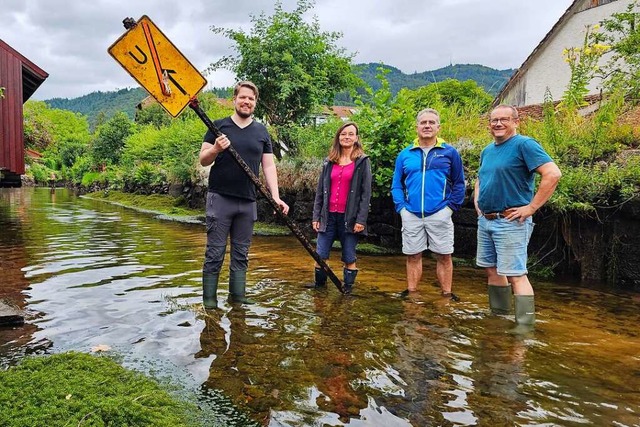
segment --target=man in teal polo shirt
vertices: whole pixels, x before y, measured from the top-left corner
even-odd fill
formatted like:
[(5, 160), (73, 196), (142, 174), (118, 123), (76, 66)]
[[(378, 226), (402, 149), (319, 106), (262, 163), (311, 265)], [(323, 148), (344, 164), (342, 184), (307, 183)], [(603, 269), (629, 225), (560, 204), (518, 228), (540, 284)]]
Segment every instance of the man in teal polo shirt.
[[(489, 128), (494, 141), (483, 149), (480, 160), (480, 166), (474, 192), (474, 202), (478, 217), (477, 265), (486, 268), (490, 309), (497, 314), (507, 314), (511, 310), (512, 290), (515, 302), (515, 319), (519, 329), (524, 331), (531, 328), (535, 321), (534, 291), (527, 277), (527, 247), (533, 228), (532, 215), (545, 204), (552, 195), (561, 176), (560, 170), (538, 142), (532, 138), (517, 134), (517, 127), (519, 123), (518, 112), (513, 106), (503, 105), (494, 108), (490, 115)], [(535, 174), (541, 175), (540, 185), (534, 195), (534, 182)]]
[(406, 265), (407, 273), (407, 289), (401, 293), (404, 297), (416, 291), (422, 276), (422, 253), (427, 249), (436, 256), (436, 275), (443, 295), (457, 301), (458, 297), (452, 292), (453, 265), (451, 256), (453, 252), (454, 234), (453, 223), (451, 217), (453, 212), (459, 209), (463, 202), (465, 193), (464, 173), (461, 159), (456, 149), (437, 137), (440, 129), (440, 116), (436, 110), (428, 108), (419, 112), (417, 116), (417, 138), (412, 145), (402, 150), (396, 160), (391, 191), (396, 211), (401, 215), (402, 227), (403, 253), (407, 255)]

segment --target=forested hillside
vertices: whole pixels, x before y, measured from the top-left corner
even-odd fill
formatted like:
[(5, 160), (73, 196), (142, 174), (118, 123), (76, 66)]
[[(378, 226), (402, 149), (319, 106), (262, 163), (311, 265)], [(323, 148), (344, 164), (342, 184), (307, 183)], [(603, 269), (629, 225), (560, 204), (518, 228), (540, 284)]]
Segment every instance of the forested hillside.
[(137, 88), (128, 88), (110, 92), (104, 92), (100, 91), (90, 93), (81, 97), (69, 99), (65, 98), (55, 98), (44, 101), (53, 108), (69, 110), (80, 113), (88, 117), (90, 126), (93, 129), (95, 125), (105, 121), (121, 111), (126, 113), (129, 118), (134, 119), (136, 105), (149, 94), (142, 87)]
[(370, 63), (366, 64), (358, 64), (358, 74), (365, 82), (376, 91), (380, 86), (379, 81), (375, 78), (378, 73), (380, 66), (390, 71), (386, 76), (389, 82), (393, 95), (403, 88), (414, 89), (423, 86), (448, 79), (454, 79), (462, 81), (473, 80), (487, 92), (495, 96), (513, 73), (514, 69), (499, 70), (476, 64), (462, 64), (452, 65), (442, 68), (430, 71), (425, 71), (420, 73), (406, 74), (394, 67), (377, 63)]
[[(475, 64), (461, 64), (449, 66), (435, 70), (418, 73), (406, 74), (394, 67), (377, 63), (355, 65), (356, 74), (369, 86), (376, 91), (380, 88), (380, 82), (376, 77), (381, 67), (388, 71), (385, 77), (389, 82), (391, 91), (394, 95), (402, 88), (414, 89), (423, 86), (448, 79), (456, 79), (461, 81), (474, 80), (491, 95), (495, 95), (511, 76), (514, 70), (499, 70)], [(132, 120), (135, 115), (135, 106), (149, 94), (142, 88), (128, 88), (110, 92), (95, 92), (76, 98), (55, 98), (45, 101), (50, 107), (69, 110), (83, 114), (87, 116), (92, 129), (98, 124), (113, 116), (117, 112), (125, 112)], [(353, 104), (353, 98), (347, 93), (336, 94), (334, 105), (348, 105)], [(231, 95), (231, 91), (227, 88), (214, 88), (213, 92), (220, 97), (227, 97)], [(364, 88), (357, 91), (367, 102), (367, 97)]]

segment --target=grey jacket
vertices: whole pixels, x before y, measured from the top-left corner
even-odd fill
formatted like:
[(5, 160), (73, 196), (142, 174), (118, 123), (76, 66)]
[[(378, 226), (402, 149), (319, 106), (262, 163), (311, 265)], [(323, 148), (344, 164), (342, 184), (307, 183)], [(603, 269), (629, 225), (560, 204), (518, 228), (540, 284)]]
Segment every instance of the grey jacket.
[[(365, 229), (360, 234), (367, 235), (367, 229), (366, 224), (369, 211), (369, 205), (371, 197), (371, 184), (372, 178), (370, 161), (368, 156), (364, 155), (356, 159), (345, 211), (345, 226), (347, 232), (353, 233), (353, 229), (356, 223), (365, 225)], [(325, 232), (329, 213), (329, 203), (331, 180), (331, 171), (333, 163), (327, 158), (324, 161), (316, 192), (312, 220), (320, 222), (319, 232)]]

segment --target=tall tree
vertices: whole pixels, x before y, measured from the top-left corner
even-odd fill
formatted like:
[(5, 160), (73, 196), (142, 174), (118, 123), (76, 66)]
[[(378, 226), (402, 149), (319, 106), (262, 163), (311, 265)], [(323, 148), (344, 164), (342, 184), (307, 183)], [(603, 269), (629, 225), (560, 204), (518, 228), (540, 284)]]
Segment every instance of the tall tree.
[(493, 99), (486, 91), (473, 80), (461, 81), (453, 79), (446, 80), (434, 83), (419, 88), (411, 92), (410, 98), (414, 103), (416, 111), (433, 104), (436, 100), (441, 102), (448, 107), (454, 105), (461, 107), (477, 106), (481, 109), (486, 110), (490, 105)]
[(134, 133), (134, 124), (123, 111), (115, 114), (112, 118), (97, 129), (97, 135), (92, 145), (92, 155), (97, 166), (101, 166), (118, 163), (127, 137)]
[(635, 104), (640, 103), (640, 3), (636, 1), (629, 4), (624, 12), (613, 14), (601, 22), (605, 32), (592, 32), (591, 49), (604, 46), (610, 48), (612, 54), (609, 61), (604, 70), (607, 78), (605, 85), (610, 92), (618, 88), (623, 89), (625, 97)]
[(251, 16), (253, 27), (248, 33), (242, 30), (228, 29), (213, 26), (211, 31), (225, 36), (234, 42), (237, 55), (227, 56), (210, 65), (209, 70), (224, 68), (233, 71), (239, 79), (251, 80), (257, 85), (260, 91), (256, 113), (259, 117), (264, 117), (276, 130), (278, 139), (286, 145), (292, 154), (297, 151), (296, 141), (289, 139), (287, 131), (288, 126), (305, 122), (315, 106), (332, 103), (335, 93), (354, 87), (358, 80), (352, 72), (351, 65), (352, 55), (346, 54), (345, 50), (336, 46), (336, 41), (343, 35), (338, 32), (322, 32), (316, 16), (309, 22), (302, 16), (313, 8), (314, 0), (298, 0), (296, 9), (291, 12), (284, 11), (280, 1), (275, 2), (275, 10), (272, 16), (265, 15)]

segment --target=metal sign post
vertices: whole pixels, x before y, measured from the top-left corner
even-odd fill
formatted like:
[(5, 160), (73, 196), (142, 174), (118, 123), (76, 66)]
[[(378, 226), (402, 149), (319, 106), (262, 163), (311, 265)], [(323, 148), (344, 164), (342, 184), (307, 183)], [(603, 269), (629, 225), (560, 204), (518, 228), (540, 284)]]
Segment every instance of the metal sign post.
[[(143, 16), (137, 23), (132, 18), (126, 18), (123, 22), (128, 31), (115, 42), (108, 50), (112, 57), (174, 117), (178, 116), (188, 104), (216, 137), (222, 134), (200, 107), (196, 98), (197, 93), (206, 85), (206, 80), (147, 16)], [(232, 143), (227, 150), (282, 219), (304, 247), (325, 272), (340, 292), (344, 294), (345, 290), (340, 280), (312, 247), (296, 223), (283, 213), (265, 186), (251, 170), (234, 148)]]

